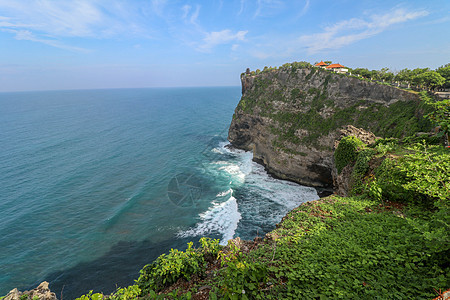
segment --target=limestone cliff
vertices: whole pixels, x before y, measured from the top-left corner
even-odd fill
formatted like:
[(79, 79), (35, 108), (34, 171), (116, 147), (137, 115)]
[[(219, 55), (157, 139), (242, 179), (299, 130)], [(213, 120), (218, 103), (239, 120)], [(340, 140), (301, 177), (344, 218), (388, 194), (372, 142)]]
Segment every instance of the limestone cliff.
[(228, 138), (234, 147), (253, 151), (254, 160), (262, 163), (275, 176), (318, 188), (331, 189), (333, 185), (331, 173), (333, 165), (333, 154), (334, 142), (340, 137), (339, 129), (346, 125), (351, 125), (368, 130), (381, 137), (401, 137), (414, 132), (428, 129), (422, 118), (424, 108), (417, 94), (382, 84), (331, 72), (323, 69), (305, 66), (299, 68), (289, 64), (280, 68), (262, 72), (256, 75), (241, 74), (242, 88), (242, 97), (235, 111), (229, 130)]

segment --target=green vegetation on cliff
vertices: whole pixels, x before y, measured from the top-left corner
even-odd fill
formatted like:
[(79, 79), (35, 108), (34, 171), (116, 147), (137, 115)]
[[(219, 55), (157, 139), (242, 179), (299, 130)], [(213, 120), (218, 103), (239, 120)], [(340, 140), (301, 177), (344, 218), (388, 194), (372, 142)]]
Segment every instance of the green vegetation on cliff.
[[(374, 101), (370, 99), (358, 98), (359, 93), (352, 91), (352, 88), (341, 88), (348, 94), (340, 94), (340, 86), (346, 81), (355, 80), (363, 90), (380, 89), (380, 95), (400, 91), (393, 87), (378, 88), (377, 85), (366, 87), (361, 79), (352, 79), (345, 75), (332, 73), (323, 69), (304, 66), (293, 72), (283, 67), (249, 78), (251, 83), (245, 90), (237, 108), (236, 112), (259, 116), (272, 120), (271, 131), (277, 138), (271, 143), (287, 153), (296, 151), (290, 147), (301, 144), (331, 151), (331, 146), (320, 145), (319, 138), (327, 135), (348, 124), (371, 131), (377, 136), (401, 138), (422, 131), (430, 131), (431, 123), (422, 116), (431, 112), (430, 103), (422, 100), (427, 96), (425, 91), (418, 98), (414, 93), (402, 92), (409, 95), (411, 99), (394, 99), (391, 104), (386, 101)], [(305, 133), (299, 135), (299, 129)]]

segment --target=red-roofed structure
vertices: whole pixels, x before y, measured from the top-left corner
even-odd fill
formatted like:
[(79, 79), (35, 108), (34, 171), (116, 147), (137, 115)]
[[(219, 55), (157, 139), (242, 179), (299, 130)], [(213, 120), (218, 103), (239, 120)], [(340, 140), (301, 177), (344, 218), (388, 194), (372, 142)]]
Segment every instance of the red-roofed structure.
[(332, 64), (327, 66), (326, 68), (330, 69), (339, 68), (346, 68), (342, 65), (337, 63), (338, 64)]
[(332, 64), (328, 66), (326, 66), (326, 69), (332, 70), (338, 73), (346, 73), (348, 72), (348, 68), (346, 68), (346, 67), (342, 65), (337, 63), (338, 64)]
[(327, 64), (322, 61), (320, 62), (315, 64), (316, 67), (320, 67), (324, 68), (328, 66)]

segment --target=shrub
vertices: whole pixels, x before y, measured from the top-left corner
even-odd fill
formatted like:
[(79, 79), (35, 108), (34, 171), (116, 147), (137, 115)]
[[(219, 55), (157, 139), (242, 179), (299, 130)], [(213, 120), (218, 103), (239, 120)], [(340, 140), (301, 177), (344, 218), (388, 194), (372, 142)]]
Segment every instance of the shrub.
[(352, 172), (351, 179), (352, 185), (351, 183), (352, 189), (351, 194), (357, 195), (361, 193), (363, 189), (363, 179), (365, 175), (369, 169), (369, 163), (372, 158), (375, 154), (376, 150), (370, 148), (366, 148), (358, 152), (354, 167)]
[(437, 101), (435, 101), (427, 95), (427, 92), (423, 91), (420, 94), (422, 100), (433, 108), (433, 111), (426, 115), (426, 118), (432, 122), (437, 126), (439, 126), (441, 131), (440, 136), (445, 135), (447, 140), (447, 144), (450, 144), (450, 99), (446, 99)]
[(339, 174), (343, 168), (349, 164), (350, 162), (354, 162), (357, 158), (358, 154), (358, 150), (366, 145), (356, 137), (352, 136), (348, 136), (341, 139), (337, 148), (334, 154), (335, 162), (336, 167)]
[(154, 262), (145, 266), (140, 272), (140, 276), (136, 282), (144, 294), (153, 291), (153, 290), (158, 291), (167, 286), (174, 283), (180, 278), (184, 278), (188, 281), (193, 274), (198, 274), (202, 275), (203, 270), (205, 269), (206, 261), (205, 257), (209, 255), (217, 256), (217, 254), (220, 248), (219, 244), (219, 240), (212, 240), (208, 238), (202, 238), (200, 242), (203, 248), (199, 249), (195, 249), (192, 242), (188, 243), (188, 247), (185, 252), (175, 249), (171, 249), (169, 254), (163, 254), (157, 258)]
[(246, 255), (233, 243), (229, 242), (228, 246), (229, 250), (228, 252), (221, 252), (219, 255), (223, 268), (219, 275), (220, 277), (217, 290), (226, 299), (262, 299), (260, 295), (260, 288), (265, 282), (267, 274), (267, 266), (260, 262), (251, 260), (250, 256)]

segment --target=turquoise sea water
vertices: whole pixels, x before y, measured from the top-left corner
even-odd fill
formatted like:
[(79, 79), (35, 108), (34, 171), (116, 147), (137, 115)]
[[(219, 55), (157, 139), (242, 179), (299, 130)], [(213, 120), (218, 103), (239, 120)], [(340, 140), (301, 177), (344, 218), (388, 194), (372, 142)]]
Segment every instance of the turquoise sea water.
[(208, 88), (134, 89), (5, 93), (0, 94), (0, 296), (15, 288), (30, 289), (46, 279), (59, 298), (72, 299), (91, 290), (110, 293), (118, 286), (132, 284), (142, 266), (172, 248), (184, 249), (188, 241), (196, 241), (202, 236), (218, 237), (224, 245), (228, 239), (238, 236), (247, 239), (265, 235), (291, 209), (303, 202), (319, 198), (314, 189), (271, 178), (262, 167), (251, 161), (252, 153), (228, 149), (226, 140), (228, 127), (240, 96), (240, 87)]

